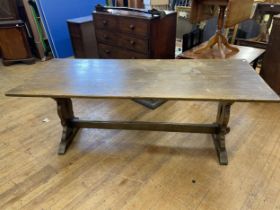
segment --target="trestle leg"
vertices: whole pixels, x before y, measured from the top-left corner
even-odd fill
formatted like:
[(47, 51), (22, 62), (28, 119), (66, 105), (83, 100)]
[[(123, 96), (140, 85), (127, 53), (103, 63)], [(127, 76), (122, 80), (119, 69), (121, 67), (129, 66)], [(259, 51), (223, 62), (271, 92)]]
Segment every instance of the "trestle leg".
[(73, 108), (71, 99), (57, 98), (53, 99), (57, 102), (57, 111), (61, 121), (61, 124), (63, 128), (61, 140), (58, 151), (59, 156), (60, 155), (65, 154), (66, 151), (69, 146), (74, 138), (79, 129), (79, 128), (71, 126), (70, 123), (71, 120), (75, 119), (73, 111)]
[(230, 116), (230, 110), (232, 103), (230, 102), (220, 102), (218, 108), (218, 110), (216, 122), (215, 124), (217, 124), (219, 128), (217, 133), (213, 134), (212, 135), (217, 153), (219, 160), (219, 161), (221, 165), (226, 165), (228, 164), (228, 160), (226, 148), (225, 139), (226, 133), (227, 135), (230, 131), (230, 127), (229, 129), (228, 124)]

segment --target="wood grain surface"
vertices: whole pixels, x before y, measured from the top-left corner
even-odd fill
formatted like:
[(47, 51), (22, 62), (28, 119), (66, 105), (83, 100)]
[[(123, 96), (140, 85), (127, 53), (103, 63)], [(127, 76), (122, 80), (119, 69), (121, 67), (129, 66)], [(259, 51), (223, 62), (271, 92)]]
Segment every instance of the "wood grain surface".
[(179, 100), (231, 101), (248, 101), (279, 102), (279, 98), (249, 65), (246, 61), (238, 60), (93, 60), (79, 60), (66, 59), (62, 60), (55, 60), (42, 64), (41, 68), (33, 78), (22, 85), (6, 93), (7, 96), (43, 97), (62, 98), (104, 98), (108, 99), (117, 98), (121, 99), (138, 98), (170, 99)]

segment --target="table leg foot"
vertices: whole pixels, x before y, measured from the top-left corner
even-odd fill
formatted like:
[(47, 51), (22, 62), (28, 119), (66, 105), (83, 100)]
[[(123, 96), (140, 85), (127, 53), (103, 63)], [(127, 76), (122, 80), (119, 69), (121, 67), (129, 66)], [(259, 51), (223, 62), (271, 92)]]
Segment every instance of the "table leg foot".
[(61, 155), (65, 154), (67, 149), (72, 142), (79, 129), (78, 128), (64, 127), (63, 129), (62, 136), (58, 151), (58, 154)]
[(230, 132), (230, 127), (229, 129), (228, 124), (230, 116), (230, 110), (232, 103), (233, 102), (220, 102), (219, 105), (218, 109), (216, 123), (214, 124), (217, 124), (219, 128), (217, 132), (218, 133), (212, 134), (212, 135), (219, 160), (220, 165), (226, 165), (228, 164), (228, 160), (226, 148), (225, 139), (226, 134)]
[(225, 144), (225, 138), (220, 136), (221, 135), (214, 134), (212, 135), (215, 147), (219, 161), (220, 165), (228, 165), (228, 158), (226, 149)]
[(75, 119), (74, 115), (72, 102), (71, 99), (57, 98), (53, 99), (57, 102), (57, 110), (59, 118), (60, 118), (62, 127), (63, 127), (62, 136), (58, 151), (58, 154), (61, 155), (65, 154), (66, 151), (69, 146), (74, 138), (79, 129), (80, 128), (74, 127), (72, 126), (70, 122), (74, 119)]

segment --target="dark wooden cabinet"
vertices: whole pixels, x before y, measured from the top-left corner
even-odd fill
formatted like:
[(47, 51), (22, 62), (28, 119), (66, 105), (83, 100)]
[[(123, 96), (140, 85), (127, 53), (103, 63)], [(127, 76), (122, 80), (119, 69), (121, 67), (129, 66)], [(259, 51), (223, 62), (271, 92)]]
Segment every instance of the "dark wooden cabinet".
[(0, 48), (4, 65), (7, 65), (20, 61), (28, 63), (33, 63), (34, 61), (29, 45), (26, 33), (26, 29), (24, 23), (20, 20), (15, 20), (11, 21), (0, 21)]
[(97, 48), (96, 43), (95, 31), (92, 16), (87, 16), (85, 17), (84, 17), (73, 19), (67, 21), (73, 49), (74, 53), (75, 58), (98, 58)]
[(18, 10), (17, 7), (16, 0), (0, 0), (0, 21), (15, 20), (19, 18)]
[(101, 58), (133, 59), (148, 58), (169, 59), (175, 57), (176, 23), (176, 12), (166, 12), (165, 16), (161, 17), (158, 15), (153, 15), (142, 12), (128, 11), (118, 10), (114, 9), (103, 12), (96, 11), (93, 13), (96, 33), (96, 37), (98, 45), (98, 53)]
[(9, 65), (20, 61), (27, 63), (34, 63), (34, 59), (31, 51), (28, 39), (27, 34), (25, 19), (25, 14), (22, 5), (22, 1), (18, 0), (0, 0), (0, 53), (2, 57), (2, 61), (4, 65)]
[(274, 19), (272, 29), (267, 47), (267, 49), (264, 57), (263, 62), (262, 68), (260, 74), (262, 77), (274, 91), (280, 94), (280, 56), (279, 58), (280, 50), (280, 15), (278, 15), (274, 17)]

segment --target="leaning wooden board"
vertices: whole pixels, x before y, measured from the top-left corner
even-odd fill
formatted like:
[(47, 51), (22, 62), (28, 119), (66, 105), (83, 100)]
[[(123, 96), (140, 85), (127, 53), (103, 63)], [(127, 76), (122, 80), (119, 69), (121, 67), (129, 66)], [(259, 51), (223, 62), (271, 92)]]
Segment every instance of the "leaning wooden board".
[[(153, 130), (158, 131), (181, 132), (206, 133), (212, 134), (219, 158), (220, 164), (226, 164), (228, 163), (225, 145), (225, 136), (229, 131), (228, 124), (231, 105), (235, 102), (280, 102), (279, 98), (246, 61), (240, 60), (131, 60), (79, 60), (65, 59), (46, 62), (34, 77), (20, 86), (7, 92), (6, 96), (31, 97), (46, 97), (55, 99), (58, 106), (58, 112), (63, 128), (63, 133), (61, 143), (59, 149), (59, 154), (64, 154), (79, 128), (125, 129), (132, 130)], [(141, 122), (101, 121), (90, 121), (80, 120), (74, 116), (72, 105), (71, 98), (96, 98), (111, 99), (115, 98), (124, 99), (136, 98), (141, 99), (149, 98), (173, 100), (188, 100), (219, 101), (219, 106), (216, 121), (212, 124), (187, 124), (165, 123)]]

